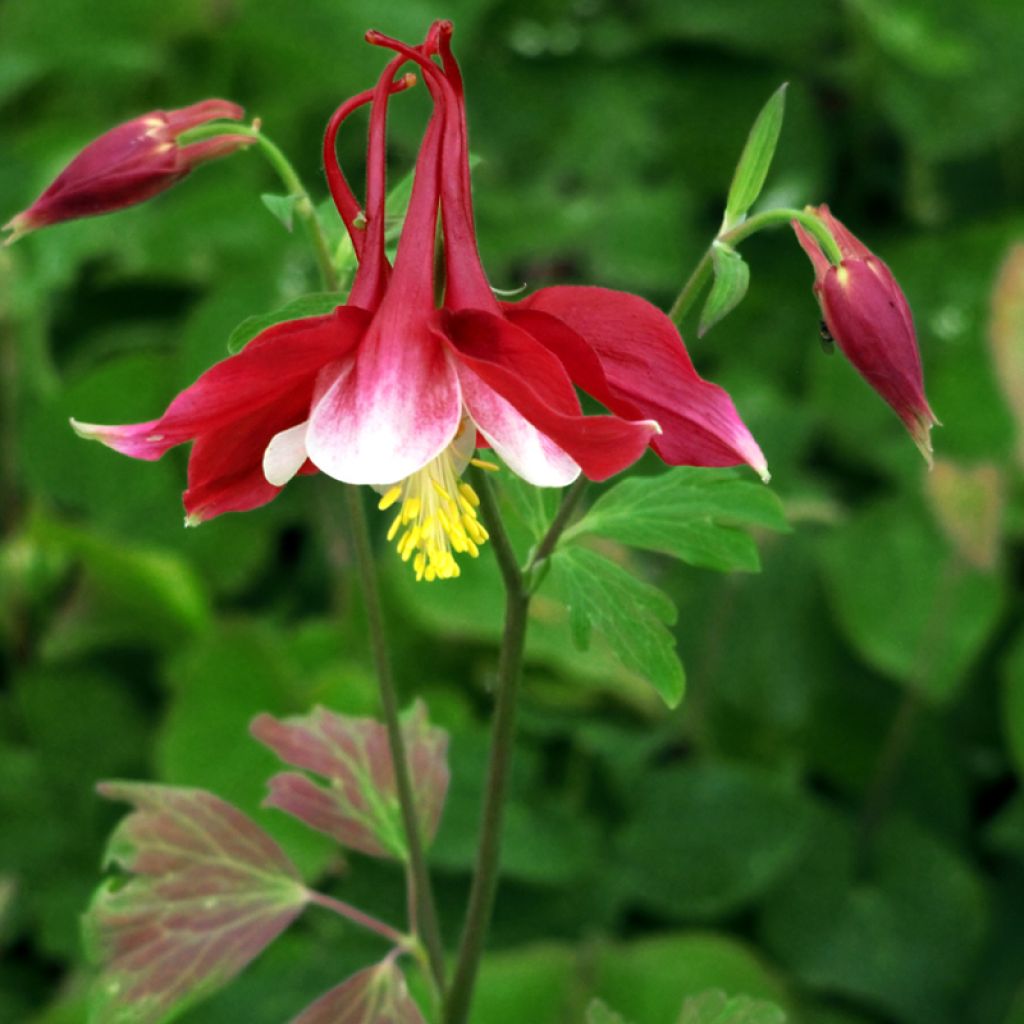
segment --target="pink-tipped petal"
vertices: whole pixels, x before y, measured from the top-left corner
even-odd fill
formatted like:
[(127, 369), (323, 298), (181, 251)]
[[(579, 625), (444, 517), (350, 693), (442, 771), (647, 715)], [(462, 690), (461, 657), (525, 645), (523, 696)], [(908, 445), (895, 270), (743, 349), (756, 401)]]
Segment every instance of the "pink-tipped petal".
[(456, 435), (461, 417), (461, 395), (458, 380), (442, 346), (430, 331), (425, 320), (378, 316), (347, 370), (329, 383), (311, 413), (306, 447), (313, 463), (327, 475), (347, 483), (370, 484), (392, 483), (409, 476), (443, 451)]
[(159, 459), (169, 448), (208, 433), (219, 432), (254, 411), (271, 408), (296, 387), (304, 387), (308, 398), (312, 396), (315, 377), (323, 366), (351, 351), (358, 343), (370, 316), (366, 311), (341, 306), (331, 314), (276, 324), (253, 339), (242, 351), (218, 363), (177, 396), (158, 420), (123, 426), (103, 426), (73, 422), (81, 436), (97, 440), (135, 459)]
[(167, 436), (158, 429), (159, 420), (130, 425), (104, 425), (88, 423), (70, 418), (70, 425), (77, 435), (86, 440), (96, 441), (118, 452), (140, 460), (152, 461), (158, 459), (177, 442), (167, 440)]
[[(594, 287), (560, 286), (540, 290), (517, 304), (519, 308), (548, 312), (581, 336), (598, 357), (613, 398), (608, 407), (620, 415), (654, 419), (663, 431), (650, 444), (665, 461), (674, 465), (729, 466), (747, 462), (763, 479), (768, 479), (767, 464), (759, 447), (743, 423), (726, 391), (698, 376), (674, 325), (663, 312), (636, 295)], [(547, 341), (557, 346), (557, 338), (550, 336)]]
[[(470, 381), (466, 370), (514, 409), (529, 424), (553, 443), (556, 466), (545, 470), (536, 462), (532, 473), (568, 473), (557, 452), (566, 453), (590, 479), (603, 480), (626, 468), (640, 457), (659, 428), (653, 421), (631, 422), (616, 416), (583, 416), (570, 381), (558, 360), (531, 336), (502, 317), (475, 311), (446, 316), (445, 333), (464, 380)], [(538, 447), (498, 403), (484, 402), (482, 392), (474, 380), (466, 397), (467, 408), (483, 435), (492, 445), (513, 451), (516, 445), (528, 446), (516, 457), (527, 467), (531, 455), (537, 459)], [(488, 422), (488, 414), (496, 415), (495, 422)]]

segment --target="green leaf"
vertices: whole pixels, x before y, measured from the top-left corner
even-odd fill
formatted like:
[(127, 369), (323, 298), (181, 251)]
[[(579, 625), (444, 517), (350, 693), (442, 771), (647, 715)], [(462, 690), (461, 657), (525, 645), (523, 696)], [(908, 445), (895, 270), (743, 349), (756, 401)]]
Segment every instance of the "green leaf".
[(70, 598), (61, 609), (45, 639), (45, 651), (52, 656), (65, 656), (109, 645), (170, 648), (203, 631), (209, 624), (210, 610), (206, 594), (189, 565), (180, 558), (161, 549), (137, 547), (125, 542), (117, 542), (58, 522), (39, 519), (33, 526), (33, 534), (42, 547), (75, 559), (83, 569)]
[(963, 996), (974, 984), (979, 955), (991, 939), (988, 920), (989, 892), (968, 862), (921, 827), (905, 819), (894, 819), (880, 827), (868, 856), (859, 858), (852, 824), (836, 810), (822, 807), (815, 816), (810, 837), (801, 855), (765, 902), (760, 931), (767, 948), (784, 961), (805, 985), (876, 1005), (887, 1019), (917, 1022), (961, 1020)]
[[(742, 910), (766, 890), (793, 865), (807, 839), (811, 808), (809, 802), (788, 783), (767, 770), (723, 761), (696, 766), (672, 767), (648, 774), (637, 788), (631, 819), (623, 834), (620, 847), (622, 884), (630, 897), (652, 911), (688, 919), (713, 917)], [(665, 828), (669, 821), (687, 822), (686, 828)]]
[(111, 880), (98, 890), (83, 922), (89, 956), (103, 968), (93, 990), (92, 1023), (97, 1024), (157, 1024), (178, 1014), (182, 1008), (225, 984), (270, 943), (299, 914), (309, 898), (297, 871), (275, 842), (238, 810), (204, 790), (110, 781), (99, 786), (102, 796), (131, 803), (136, 807), (113, 832), (105, 860), (131, 874), (129, 881)]
[(600, 1000), (596, 999), (591, 1001), (586, 1010), (586, 1024), (627, 1024), (623, 1017), (609, 1008), (605, 1003)]
[(774, 155), (784, 116), (785, 94), (788, 82), (783, 84), (774, 92), (760, 112), (751, 129), (734, 173), (727, 200), (723, 231), (727, 231), (745, 218), (748, 211), (760, 194)]
[(785, 1024), (786, 1015), (782, 1009), (773, 1003), (762, 1000), (756, 1000), (744, 995), (729, 998), (722, 990), (711, 990), (687, 999), (684, 1003), (678, 1024)]
[(409, 994), (403, 974), (390, 957), (380, 963), (360, 971), (322, 996), (293, 1020), (292, 1024), (426, 1024), (416, 1003)]
[(569, 609), (571, 634), (577, 646), (584, 650), (589, 644), (592, 625), (600, 631), (624, 666), (637, 672), (650, 682), (669, 706), (675, 707), (682, 698), (685, 686), (685, 675), (675, 649), (675, 639), (667, 627), (675, 622), (676, 610), (670, 598), (662, 591), (638, 579), (619, 565), (588, 549), (572, 546), (558, 550), (552, 558), (551, 583)]
[(663, 934), (655, 938), (599, 946), (592, 954), (590, 966), (595, 994), (636, 1024), (669, 1024), (676, 1021), (685, 997), (711, 989), (744, 993), (786, 1006), (786, 996), (781, 980), (771, 972), (763, 956), (733, 937), (721, 934), (695, 931)]
[(829, 536), (824, 546), (825, 575), (840, 625), (863, 658), (875, 668), (893, 677), (936, 704), (951, 699), (1000, 618), (1005, 595), (998, 577), (969, 567), (940, 537), (927, 515), (916, 504), (890, 503), (873, 507)]
[[(295, 772), (279, 773), (270, 780), (270, 793), (263, 805), (277, 808), (335, 839), (341, 845), (374, 856), (407, 860), (408, 854), (386, 728), (372, 719), (344, 716), (317, 706), (308, 716), (280, 719), (264, 713), (256, 717), (249, 728), (253, 736), (276, 753), (284, 762), (327, 779), (329, 786), (318, 785), (306, 775)], [(448, 734), (429, 724), (425, 705), (418, 700), (404, 717), (402, 731), (413, 780), (413, 794), (424, 841), (430, 843), (437, 831), (449, 779), (446, 757)]]
[(757, 571), (761, 565), (754, 540), (739, 527), (757, 526), (781, 531), (789, 530), (778, 497), (762, 485), (738, 479), (732, 472), (715, 469), (677, 467), (656, 476), (627, 478), (600, 496), (585, 517), (564, 533), (562, 542), (582, 534), (594, 534), (645, 549), (670, 554), (690, 564), (711, 569)]
[(742, 301), (748, 289), (750, 272), (747, 264), (736, 250), (717, 239), (711, 246), (712, 263), (714, 272), (714, 282), (702, 311), (697, 336), (702, 337), (716, 324), (726, 316)]
[(295, 194), (280, 195), (269, 193), (264, 193), (260, 197), (263, 204), (275, 218), (279, 220), (286, 230), (292, 232), (295, 206), (300, 197)]
[(263, 331), (277, 323), (330, 313), (342, 302), (339, 294), (332, 292), (306, 294), (269, 313), (253, 315), (242, 321), (231, 333), (228, 340), (228, 352), (235, 354), (243, 349), (247, 343)]

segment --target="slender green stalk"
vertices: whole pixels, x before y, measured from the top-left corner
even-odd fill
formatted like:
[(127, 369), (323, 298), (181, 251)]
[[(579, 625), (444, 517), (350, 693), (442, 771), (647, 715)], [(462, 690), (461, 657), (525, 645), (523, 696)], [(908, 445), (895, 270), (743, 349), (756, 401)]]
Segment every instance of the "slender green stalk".
[(228, 135), (236, 135), (252, 139), (277, 174), (290, 197), (295, 197), (294, 212), (302, 223), (315, 256), (324, 287), (331, 292), (339, 289), (339, 281), (330, 250), (318, 219), (310, 196), (293, 166), (281, 149), (256, 126), (218, 123), (202, 126), (182, 134), (178, 142), (184, 145), (207, 138)]
[[(747, 238), (763, 229), (787, 225), (793, 221), (800, 223), (821, 245), (830, 262), (837, 264), (841, 262), (842, 256), (837, 244), (825, 225), (817, 215), (810, 211), (791, 208), (778, 208), (753, 215), (717, 237), (717, 241), (734, 247)], [(668, 315), (677, 326), (681, 327), (683, 320), (693, 305), (704, 286), (710, 279), (712, 266), (711, 251), (709, 246), (670, 308)]]
[(348, 486), (346, 490), (355, 553), (367, 615), (371, 647), (377, 675), (409, 855), (408, 861), (411, 892), (410, 915), (426, 945), (432, 978), (439, 992), (443, 994), (445, 981), (443, 947), (419, 825), (405, 747), (400, 725), (397, 695), (387, 646), (374, 558), (361, 494), (355, 486)]
[(490, 753), (476, 862), (454, 974), (445, 1004), (444, 1024), (466, 1024), (476, 979), (492, 914), (498, 884), (504, 812), (514, 746), (517, 701), (519, 691), (531, 593), (529, 583), (531, 570), (552, 552), (582, 493), (584, 484), (578, 482), (567, 492), (557, 515), (524, 570), (520, 569), (514, 551), (502, 524), (498, 504), (489, 481), (483, 473), (478, 473), (476, 483), (484, 519), (506, 588), (505, 624), (498, 666)]

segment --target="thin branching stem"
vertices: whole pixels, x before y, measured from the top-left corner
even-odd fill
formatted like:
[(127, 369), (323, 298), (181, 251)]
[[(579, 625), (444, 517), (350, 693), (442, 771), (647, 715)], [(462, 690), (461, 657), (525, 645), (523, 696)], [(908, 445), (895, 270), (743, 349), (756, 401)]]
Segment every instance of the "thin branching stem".
[(505, 624), (497, 671), (490, 754), (475, 867), (455, 969), (445, 1006), (444, 1024), (467, 1024), (476, 979), (497, 892), (504, 813), (514, 746), (517, 702), (520, 685), (531, 592), (529, 581), (530, 571), (552, 553), (581, 496), (584, 484), (579, 482), (567, 491), (558, 513), (524, 570), (519, 567), (514, 550), (504, 529), (498, 504), (489, 480), (481, 472), (476, 479), (483, 516), (502, 575), (506, 591)]

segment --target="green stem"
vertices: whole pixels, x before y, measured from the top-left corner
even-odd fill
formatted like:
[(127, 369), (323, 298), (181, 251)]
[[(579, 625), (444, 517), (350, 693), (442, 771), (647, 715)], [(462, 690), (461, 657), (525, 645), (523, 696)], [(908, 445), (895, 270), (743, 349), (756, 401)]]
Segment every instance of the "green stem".
[[(792, 208), (778, 208), (755, 214), (717, 237), (715, 241), (734, 247), (747, 238), (763, 229), (787, 225), (794, 221), (799, 223), (817, 240), (832, 264), (838, 265), (843, 257), (836, 242), (822, 220), (811, 211)], [(681, 328), (683, 320), (711, 275), (712, 263), (711, 248), (709, 247), (684, 285), (667, 314)]]
[(314, 252), (323, 285), (329, 291), (338, 291), (339, 281), (328, 244), (316, 214), (314, 205), (296, 170), (280, 148), (258, 128), (243, 125), (218, 123), (202, 126), (182, 134), (177, 141), (184, 145), (207, 138), (228, 135), (236, 135), (253, 139), (262, 153), (276, 173), (290, 196), (295, 198), (294, 212), (301, 222)]
[(498, 886), (504, 812), (514, 746), (517, 701), (520, 686), (531, 591), (529, 584), (532, 569), (551, 553), (583, 490), (583, 485), (578, 483), (566, 493), (558, 513), (524, 570), (520, 568), (501, 520), (498, 504), (489, 481), (483, 473), (478, 473), (475, 481), (481, 502), (481, 509), (506, 589), (505, 624), (498, 666), (490, 752), (477, 856), (454, 975), (445, 1004), (444, 1024), (466, 1024)]
[(383, 615), (371, 542), (361, 494), (356, 486), (347, 486), (346, 492), (356, 558), (366, 608), (372, 653), (376, 669), (408, 851), (408, 863), (411, 889), (410, 916), (426, 946), (433, 981), (439, 992), (444, 993), (444, 958), (439, 926), (415, 805), (406, 752), (400, 724), (397, 694), (385, 636)]

